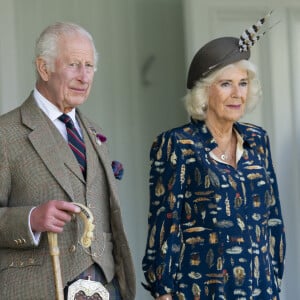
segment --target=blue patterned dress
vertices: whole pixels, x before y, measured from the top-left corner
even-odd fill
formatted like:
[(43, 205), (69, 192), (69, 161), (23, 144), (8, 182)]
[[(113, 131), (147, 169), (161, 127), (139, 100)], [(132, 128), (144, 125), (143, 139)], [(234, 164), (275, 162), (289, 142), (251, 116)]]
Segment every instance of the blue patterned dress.
[(154, 298), (171, 292), (173, 299), (188, 300), (226, 300), (278, 300), (283, 271), (285, 252), (285, 236), (277, 184), (271, 157), (268, 135), (262, 128), (249, 124), (235, 123), (234, 128), (243, 139), (243, 153), (237, 164), (237, 168), (214, 160), (209, 154), (217, 145), (203, 121), (192, 120), (189, 124), (165, 132), (158, 136), (151, 149), (149, 230), (145, 255), (143, 259), (143, 268), (148, 288)]

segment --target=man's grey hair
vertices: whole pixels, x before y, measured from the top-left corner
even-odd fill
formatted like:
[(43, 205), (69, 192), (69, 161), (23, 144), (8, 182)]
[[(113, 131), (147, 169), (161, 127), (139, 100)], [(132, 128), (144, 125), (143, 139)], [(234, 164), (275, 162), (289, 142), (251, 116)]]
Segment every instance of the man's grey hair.
[(54, 63), (55, 59), (58, 55), (58, 44), (60, 37), (69, 35), (74, 34), (79, 34), (88, 38), (91, 42), (93, 48), (94, 56), (94, 72), (97, 68), (98, 58), (98, 54), (95, 47), (94, 43), (93, 38), (89, 32), (82, 27), (76, 24), (67, 22), (57, 22), (49, 26), (43, 30), (36, 42), (35, 49), (35, 59), (40, 58), (44, 59), (46, 63), (49, 67), (51, 71), (54, 71)]

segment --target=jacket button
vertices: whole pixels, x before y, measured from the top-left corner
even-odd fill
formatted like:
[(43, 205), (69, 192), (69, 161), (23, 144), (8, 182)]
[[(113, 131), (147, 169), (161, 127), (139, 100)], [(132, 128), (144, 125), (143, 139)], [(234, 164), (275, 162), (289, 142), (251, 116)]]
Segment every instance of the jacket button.
[(34, 262), (35, 262), (33, 258), (30, 258), (29, 260), (29, 264), (34, 264)]
[(69, 251), (70, 253), (74, 253), (76, 251), (76, 247), (77, 246), (73, 245), (69, 247)]

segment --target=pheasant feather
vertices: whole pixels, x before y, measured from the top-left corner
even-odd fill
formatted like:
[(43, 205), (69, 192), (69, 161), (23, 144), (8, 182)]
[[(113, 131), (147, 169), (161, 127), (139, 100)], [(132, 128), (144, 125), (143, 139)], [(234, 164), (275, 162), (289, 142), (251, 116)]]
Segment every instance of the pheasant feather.
[(257, 21), (257, 23), (246, 29), (241, 35), (239, 41), (239, 48), (240, 52), (248, 51), (250, 47), (251, 47), (268, 31), (266, 30), (263, 32), (259, 33), (259, 31), (265, 23), (272, 13), (272, 11), (271, 11), (264, 17)]

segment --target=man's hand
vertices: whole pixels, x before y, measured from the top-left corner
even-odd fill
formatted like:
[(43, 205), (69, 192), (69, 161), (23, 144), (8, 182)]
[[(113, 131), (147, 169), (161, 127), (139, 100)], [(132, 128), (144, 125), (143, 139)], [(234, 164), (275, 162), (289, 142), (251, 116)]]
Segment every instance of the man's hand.
[(72, 213), (80, 213), (80, 208), (74, 204), (70, 202), (58, 200), (51, 200), (47, 202), (40, 205), (33, 209), (31, 213), (30, 220), (31, 228), (33, 232), (43, 232), (47, 231), (57, 233), (61, 233), (65, 224), (71, 221)]

